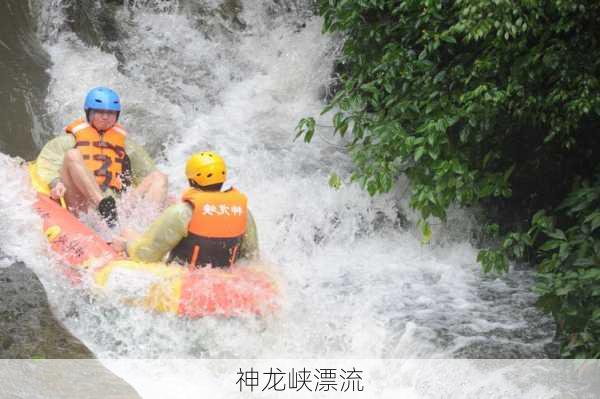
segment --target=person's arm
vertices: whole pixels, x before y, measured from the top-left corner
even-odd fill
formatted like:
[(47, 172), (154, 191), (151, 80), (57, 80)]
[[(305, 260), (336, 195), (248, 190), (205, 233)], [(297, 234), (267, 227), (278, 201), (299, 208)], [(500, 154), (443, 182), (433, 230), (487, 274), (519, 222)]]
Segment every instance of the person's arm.
[(63, 134), (53, 139), (46, 143), (40, 152), (36, 160), (36, 168), (38, 176), (47, 184), (51, 184), (54, 181), (59, 178), (65, 155), (69, 150), (75, 147), (75, 138), (71, 135)]
[(142, 146), (128, 138), (126, 144), (126, 152), (129, 158), (131, 168), (132, 180), (134, 186), (136, 186), (152, 171), (156, 170), (156, 166), (152, 158)]
[(242, 238), (240, 248), (240, 259), (254, 259), (259, 257), (258, 237), (257, 230), (255, 221), (250, 211), (248, 211), (248, 218), (246, 231)]
[(179, 203), (166, 209), (160, 217), (154, 221), (148, 229), (142, 236), (135, 240), (127, 243), (127, 251), (131, 259), (136, 261), (153, 262), (157, 262), (162, 261), (169, 251), (171, 251), (181, 240), (187, 236), (189, 223), (191, 219), (193, 211), (191, 205), (184, 203)]

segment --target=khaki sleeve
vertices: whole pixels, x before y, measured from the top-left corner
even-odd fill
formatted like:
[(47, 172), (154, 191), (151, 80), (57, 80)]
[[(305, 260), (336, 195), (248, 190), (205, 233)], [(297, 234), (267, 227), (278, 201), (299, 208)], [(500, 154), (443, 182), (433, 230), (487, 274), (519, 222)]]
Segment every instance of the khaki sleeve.
[(50, 184), (55, 179), (60, 177), (60, 173), (64, 160), (65, 153), (75, 147), (75, 140), (73, 136), (69, 134), (65, 134), (54, 138), (45, 144), (37, 157), (36, 162), (37, 174), (45, 183)]
[(242, 238), (240, 249), (240, 258), (245, 259), (254, 259), (259, 257), (258, 236), (256, 224), (252, 214), (248, 210), (248, 218), (246, 231)]
[(156, 170), (156, 165), (151, 157), (142, 146), (127, 138), (126, 147), (126, 152), (131, 163), (132, 174), (132, 178), (134, 186), (139, 185), (146, 175), (155, 170)]
[(136, 240), (127, 243), (127, 251), (133, 261), (156, 262), (162, 261), (167, 254), (185, 237), (187, 236), (188, 226), (192, 216), (193, 210), (189, 204), (183, 202), (167, 208), (159, 218), (155, 220), (144, 234)]

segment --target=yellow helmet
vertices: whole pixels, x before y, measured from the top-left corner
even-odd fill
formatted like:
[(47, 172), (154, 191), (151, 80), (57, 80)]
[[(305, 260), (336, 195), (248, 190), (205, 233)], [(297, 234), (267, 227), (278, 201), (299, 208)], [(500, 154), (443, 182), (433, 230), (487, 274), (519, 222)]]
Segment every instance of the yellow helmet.
[(219, 155), (214, 152), (208, 151), (193, 154), (188, 160), (186, 166), (186, 177), (200, 186), (207, 186), (225, 182), (226, 178), (226, 166), (224, 160)]

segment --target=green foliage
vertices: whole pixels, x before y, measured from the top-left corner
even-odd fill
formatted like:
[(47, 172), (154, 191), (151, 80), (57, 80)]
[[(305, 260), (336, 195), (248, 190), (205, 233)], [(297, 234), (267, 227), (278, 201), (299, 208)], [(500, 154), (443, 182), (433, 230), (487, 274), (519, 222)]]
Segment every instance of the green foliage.
[(500, 273), (504, 273), (508, 271), (508, 260), (506, 256), (500, 251), (494, 250), (481, 250), (478, 255), (477, 260), (479, 262), (483, 265), (483, 268), (486, 273), (493, 272)]
[[(469, 205), (490, 197), (509, 197), (512, 193), (510, 180), (515, 172), (526, 175), (541, 160), (527, 157), (545, 144), (561, 149), (571, 148), (584, 118), (600, 116), (598, 67), (600, 55), (595, 27), (596, 20), (600, 15), (600, 4), (595, 1), (553, 1), (531, 0), (516, 5), (509, 0), (432, 1), (400, 1), (378, 0), (364, 1), (322, 0), (319, 7), (326, 32), (343, 32), (345, 36), (339, 90), (323, 112), (337, 110), (333, 118), (335, 134), (352, 136), (351, 153), (356, 166), (353, 178), (373, 195), (389, 191), (400, 172), (411, 178), (413, 192), (411, 203), (426, 218), (431, 215), (444, 219), (447, 206), (454, 202)], [(304, 118), (298, 126), (297, 133), (309, 142), (315, 130), (314, 118)], [(520, 141), (536, 147), (523, 149), (516, 148)]]
[[(557, 208), (555, 217), (548, 216), (545, 211), (539, 211), (533, 217), (530, 229), (525, 233), (504, 240), (503, 251), (495, 251), (496, 256), (506, 259), (510, 255), (522, 256), (521, 250), (514, 252), (516, 248), (536, 248), (539, 280), (536, 289), (540, 296), (538, 302), (543, 309), (553, 314), (556, 320), (562, 340), (561, 353), (567, 357), (585, 357), (600, 358), (600, 177), (594, 186), (581, 188), (570, 193), (562, 204)], [(557, 228), (555, 220), (561, 220), (566, 229)]]
[[(569, 196), (557, 213), (568, 221), (555, 228), (553, 219), (538, 209), (554, 209), (571, 190), (577, 179), (590, 178), (594, 168), (600, 161), (598, 133), (600, 129), (600, 37), (596, 28), (600, 15), (600, 2), (593, 0), (531, 0), (516, 2), (508, 0), (404, 0), (317, 0), (319, 11), (324, 21), (324, 32), (343, 34), (344, 44), (338, 68), (339, 80), (338, 91), (321, 113), (332, 113), (334, 133), (350, 139), (349, 148), (355, 167), (352, 177), (372, 195), (389, 191), (400, 174), (405, 173), (411, 181), (411, 206), (421, 212), (423, 222), (431, 216), (444, 220), (449, 204), (510, 204), (530, 216), (536, 213), (530, 231), (507, 234), (501, 249), (481, 251), (478, 258), (486, 271), (507, 271), (509, 257), (539, 260), (542, 298), (540, 303), (558, 319), (564, 338), (576, 333), (578, 344), (566, 343), (563, 347), (565, 356), (596, 355), (598, 334), (589, 339), (587, 325), (574, 323), (566, 314), (576, 309), (578, 320), (592, 320), (599, 314), (570, 303), (580, 294), (582, 303), (589, 303), (583, 280), (563, 280), (591, 262), (586, 248), (596, 248), (580, 237), (587, 229), (595, 234), (600, 224), (600, 214), (587, 206), (585, 195)], [(297, 125), (297, 136), (309, 142), (315, 133), (316, 121), (308, 116)], [(426, 243), (431, 233), (427, 224), (419, 224)], [(498, 234), (506, 228), (491, 224), (489, 231)]]

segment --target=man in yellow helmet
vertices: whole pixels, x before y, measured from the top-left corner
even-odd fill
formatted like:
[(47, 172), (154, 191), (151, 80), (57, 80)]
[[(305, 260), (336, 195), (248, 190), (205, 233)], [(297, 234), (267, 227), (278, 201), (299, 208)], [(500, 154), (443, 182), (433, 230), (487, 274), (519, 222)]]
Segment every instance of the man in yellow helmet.
[(223, 188), (227, 176), (226, 165), (222, 158), (214, 152), (207, 151), (192, 155), (186, 165), (186, 174), (190, 187), (184, 192), (181, 203), (168, 207), (141, 237), (137, 238), (130, 232), (124, 232), (124, 238), (117, 238), (112, 242), (117, 248), (126, 246), (127, 253), (133, 260), (149, 262), (161, 262), (169, 252), (168, 261), (197, 266), (229, 267), (240, 258), (248, 258), (257, 254), (257, 238), (255, 222), (248, 209), (246, 196), (234, 188)]

